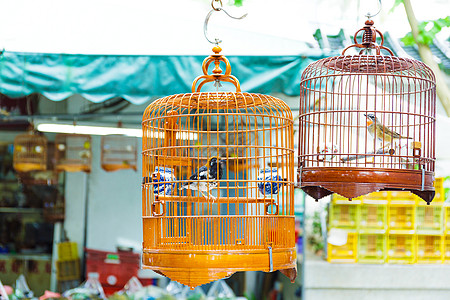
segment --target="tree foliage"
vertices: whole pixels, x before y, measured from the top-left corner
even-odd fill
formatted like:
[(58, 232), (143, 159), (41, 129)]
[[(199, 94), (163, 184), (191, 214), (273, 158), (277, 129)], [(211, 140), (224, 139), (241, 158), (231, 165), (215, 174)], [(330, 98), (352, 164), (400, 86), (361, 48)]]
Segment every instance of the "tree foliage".
[[(450, 15), (444, 18), (440, 18), (436, 20), (423, 21), (418, 24), (418, 32), (417, 43), (428, 45), (432, 44), (436, 36), (442, 29), (446, 27), (450, 27)], [(412, 32), (408, 32), (401, 40), (405, 46), (410, 46), (416, 44)], [(393, 12), (398, 5), (403, 4), (403, 0), (395, 0), (394, 4), (390, 11)]]
[[(441, 18), (436, 20), (426, 21), (419, 23), (418, 28), (419, 29), (418, 40), (417, 42), (423, 44), (428, 45), (432, 44), (435, 38), (436, 34), (440, 32), (444, 27), (450, 27), (450, 15), (445, 18)], [(410, 32), (400, 40), (407, 46), (415, 44), (415, 40), (411, 32)]]
[(235, 6), (239, 7), (243, 5), (243, 1), (245, 0), (230, 0), (230, 4)]

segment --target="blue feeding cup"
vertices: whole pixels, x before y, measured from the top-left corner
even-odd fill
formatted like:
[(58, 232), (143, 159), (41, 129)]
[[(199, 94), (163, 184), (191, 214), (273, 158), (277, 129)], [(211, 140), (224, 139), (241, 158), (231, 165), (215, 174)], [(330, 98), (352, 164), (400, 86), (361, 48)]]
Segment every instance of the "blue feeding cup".
[(152, 175), (152, 179), (154, 191), (154, 194), (161, 195), (172, 195), (175, 186), (175, 182), (174, 182), (176, 179), (174, 175), (174, 171), (172, 168), (162, 167), (155, 167), (155, 171)]
[(264, 195), (269, 195), (278, 194), (279, 191), (282, 184), (284, 184), (284, 180), (279, 174), (278, 176), (278, 171), (276, 167), (274, 167), (270, 168), (260, 169), (259, 172), (257, 179), (258, 183), (257, 182), (258, 190)]

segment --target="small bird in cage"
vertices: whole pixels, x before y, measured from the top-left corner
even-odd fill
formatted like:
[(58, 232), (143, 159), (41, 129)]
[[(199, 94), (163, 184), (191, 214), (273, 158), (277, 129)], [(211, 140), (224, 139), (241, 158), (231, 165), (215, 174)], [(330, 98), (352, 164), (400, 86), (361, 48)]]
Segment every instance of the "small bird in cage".
[(90, 158), (91, 154), (90, 151), (86, 150), (83, 150), (79, 152), (79, 154), (80, 158), (85, 159), (86, 159)]
[(210, 190), (217, 188), (217, 180), (222, 179), (223, 175), (223, 171), (225, 168), (225, 160), (223, 160), (218, 157), (212, 157), (208, 159), (206, 164), (198, 169), (198, 172), (196, 172), (189, 177), (189, 181), (185, 183), (181, 186), (180, 190), (186, 189), (197, 190), (206, 198), (208, 198), (205, 193), (206, 191), (209, 195), (209, 197), (215, 200), (215, 196), (211, 195)]
[(405, 137), (383, 125), (374, 114), (364, 114), (369, 120), (367, 124), (368, 124), (368, 128), (367, 126), (368, 131), (372, 136), (380, 141), (384, 141), (390, 144), (395, 140), (406, 139), (413, 139), (410, 137)]
[(321, 97), (317, 99), (316, 99), (314, 103), (310, 109), (318, 110), (327, 108), (326, 107), (327, 102), (327, 97), (325, 95)]

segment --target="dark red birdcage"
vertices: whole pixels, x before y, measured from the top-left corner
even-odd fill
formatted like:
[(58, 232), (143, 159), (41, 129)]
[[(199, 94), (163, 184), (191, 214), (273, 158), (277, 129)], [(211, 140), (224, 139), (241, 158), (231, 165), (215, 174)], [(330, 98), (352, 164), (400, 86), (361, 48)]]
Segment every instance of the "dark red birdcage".
[[(424, 199), (428, 204), (435, 197), (433, 187), (435, 164), (435, 106), (436, 102), (435, 77), (431, 69), (421, 62), (411, 59), (395, 57), (391, 50), (383, 46), (384, 39), (382, 34), (373, 27), (373, 21), (367, 20), (365, 26), (356, 33), (354, 39), (355, 44), (345, 48), (341, 56), (325, 58), (309, 65), (302, 74), (300, 102), (299, 131), (299, 157), (298, 180), (301, 188), (316, 200), (332, 193), (337, 193), (348, 198), (352, 198), (379, 190), (408, 190)], [(356, 55), (345, 55), (346, 50), (355, 47), (363, 49)], [(357, 43), (357, 34), (363, 31), (362, 43)], [(377, 33), (381, 38), (380, 46), (376, 42)], [(386, 50), (390, 55), (382, 55), (380, 50)]]

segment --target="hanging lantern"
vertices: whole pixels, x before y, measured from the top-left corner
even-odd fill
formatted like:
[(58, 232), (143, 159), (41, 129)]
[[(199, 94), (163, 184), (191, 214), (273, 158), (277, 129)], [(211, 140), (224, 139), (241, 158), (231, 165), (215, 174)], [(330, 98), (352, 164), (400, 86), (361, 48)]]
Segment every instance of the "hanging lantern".
[[(303, 72), (301, 83), (299, 130), (299, 157), (298, 180), (302, 189), (316, 200), (329, 194), (336, 193), (348, 198), (352, 198), (379, 190), (403, 190), (410, 191), (430, 203), (435, 195), (433, 186), (435, 165), (435, 79), (432, 70), (421, 62), (411, 59), (395, 57), (391, 50), (383, 46), (384, 38), (380, 31), (374, 28), (373, 21), (369, 19), (354, 37), (355, 44), (345, 48), (341, 56), (325, 58), (311, 64)], [(363, 49), (357, 55), (345, 55), (346, 50), (354, 47)], [(362, 43), (357, 43), (357, 35), (362, 31)], [(380, 46), (376, 42), (377, 33), (381, 39)], [(389, 55), (382, 55), (381, 50), (387, 51)], [(369, 54), (373, 49), (376, 54)]]
[(55, 167), (56, 171), (77, 172), (81, 171), (84, 172), (91, 172), (91, 160), (92, 156), (91, 141), (91, 135), (75, 134), (57, 134), (55, 137)]
[(102, 136), (101, 141), (101, 165), (104, 170), (110, 172), (123, 169), (130, 169), (137, 170), (137, 139), (133, 137), (117, 135), (111, 135), (107, 136)]
[(47, 140), (45, 136), (37, 134), (35, 131), (31, 130), (25, 134), (17, 135), (14, 140), (13, 162), (13, 166), (16, 171), (19, 172), (42, 171), (47, 169)]
[[(226, 277), (238, 271), (272, 271), (279, 270), (294, 281), (296, 274), (295, 226), (294, 222), (293, 119), (289, 107), (282, 101), (271, 96), (241, 92), (238, 80), (232, 75), (228, 59), (218, 53), (222, 50), (217, 46), (213, 48), (214, 53), (203, 61), (203, 74), (194, 81), (191, 93), (174, 95), (159, 99), (148, 106), (143, 117), (143, 267), (154, 270), (178, 282), (193, 287)], [(201, 92), (202, 86), (212, 81), (218, 89), (220, 82), (232, 83), (237, 92)], [(240, 160), (246, 162), (247, 168), (239, 170)], [(211, 76), (207, 73), (210, 64), (215, 66)], [(220, 68), (221, 61), (226, 66), (225, 73)], [(244, 145), (239, 136), (246, 136)], [(271, 166), (260, 170), (258, 166)], [(188, 172), (180, 172), (181, 168)]]

